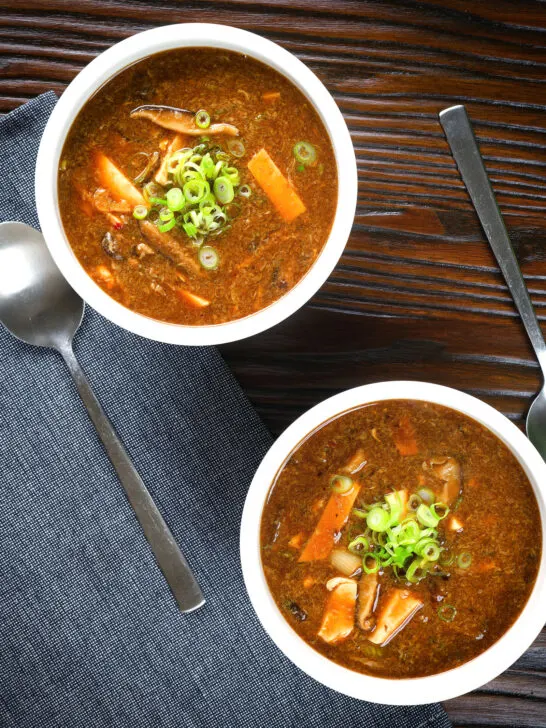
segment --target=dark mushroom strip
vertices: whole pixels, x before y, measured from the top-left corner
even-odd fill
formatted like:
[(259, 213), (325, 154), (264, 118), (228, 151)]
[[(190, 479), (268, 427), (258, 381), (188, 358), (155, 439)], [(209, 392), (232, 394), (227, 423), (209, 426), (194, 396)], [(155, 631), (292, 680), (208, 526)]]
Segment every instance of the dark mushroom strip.
[(102, 239), (101, 244), (103, 249), (106, 253), (108, 255), (115, 260), (124, 260), (124, 256), (121, 254), (118, 240), (110, 232), (106, 232)]
[(375, 621), (372, 615), (376, 605), (378, 589), (378, 573), (363, 573), (359, 581), (358, 592), (357, 625), (364, 631), (371, 631), (375, 625)]
[(239, 136), (239, 131), (235, 126), (225, 123), (219, 123), (211, 124), (208, 128), (204, 129), (200, 128), (195, 122), (195, 112), (174, 107), (159, 105), (145, 105), (136, 108), (130, 112), (130, 118), (147, 119), (160, 126), (180, 133), (193, 136), (225, 134), (231, 136)]
[(198, 262), (184, 246), (183, 243), (179, 242), (167, 233), (160, 232), (154, 224), (146, 220), (140, 221), (140, 229), (147, 240), (155, 250), (186, 270), (197, 275), (201, 273), (201, 268)]

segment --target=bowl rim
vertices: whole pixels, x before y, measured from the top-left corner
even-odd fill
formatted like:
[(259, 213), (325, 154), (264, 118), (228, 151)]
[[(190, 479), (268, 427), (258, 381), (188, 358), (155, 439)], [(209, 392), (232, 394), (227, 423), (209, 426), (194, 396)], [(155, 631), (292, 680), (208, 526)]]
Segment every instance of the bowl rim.
[[(110, 47), (87, 65), (68, 86), (57, 103), (44, 130), (36, 161), (35, 190), (39, 222), (51, 255), (69, 283), (86, 302), (111, 321), (134, 333), (166, 343), (192, 345), (206, 345), (226, 343), (248, 337), (274, 326), (301, 308), (324, 283), (341, 257), (352, 228), (357, 201), (357, 170), (355, 153), (346, 123), (332, 96), (315, 74), (292, 53), (266, 38), (232, 26), (203, 23), (185, 23), (158, 27), (138, 33)], [(85, 271), (72, 251), (61, 222), (57, 197), (57, 176), (59, 160), (66, 136), (74, 119), (91, 95), (122, 69), (148, 56), (167, 50), (186, 47), (215, 47), (245, 54), (262, 62), (288, 78), (307, 98), (319, 115), (329, 135), (335, 156), (338, 173), (338, 199), (335, 216), (328, 239), (311, 268), (294, 287), (272, 304), (246, 317), (219, 324), (191, 326), (165, 322), (142, 315), (123, 306), (101, 289)]]
[[(279, 648), (296, 666), (327, 687), (354, 698), (390, 705), (415, 705), (447, 700), (478, 688), (502, 673), (526, 651), (544, 626), (544, 607), (546, 597), (546, 463), (525, 435), (506, 417), (489, 405), (470, 395), (449, 387), (420, 381), (387, 381), (360, 386), (330, 397), (303, 414), (282, 433), (266, 454), (256, 472), (249, 489), (242, 514), (240, 537), (240, 556), (245, 585), (255, 611), (264, 629)], [(316, 428), (333, 417), (361, 405), (393, 399), (419, 400), (440, 404), (463, 413), (484, 425), (504, 442), (519, 462), (531, 483), (539, 506), (542, 528), (542, 555), (536, 581), (527, 603), (515, 622), (492, 646), (472, 660), (445, 672), (425, 677), (398, 679), (389, 679), (360, 674), (333, 662), (316, 651), (301, 639), (281, 614), (271, 595), (264, 576), (259, 545), (261, 515), (267, 495), (277, 472), (293, 449)]]

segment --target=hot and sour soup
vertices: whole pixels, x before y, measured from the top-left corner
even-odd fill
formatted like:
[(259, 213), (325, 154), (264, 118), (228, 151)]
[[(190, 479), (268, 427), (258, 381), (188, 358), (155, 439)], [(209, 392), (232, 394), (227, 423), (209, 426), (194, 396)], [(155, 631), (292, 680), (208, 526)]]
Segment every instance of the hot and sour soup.
[(435, 404), (393, 399), (351, 410), (318, 428), (294, 450), (275, 479), (263, 512), (261, 528), (261, 556), (267, 583), (280, 610), (298, 635), (326, 657), (353, 670), (382, 677), (407, 678), (430, 675), (453, 668), (479, 655), (502, 636), (522, 611), (536, 579), (542, 546), (541, 522), (533, 489), (517, 460), (494, 434), (467, 416)]
[(153, 318), (190, 325), (219, 323), (247, 316), (267, 306), (290, 290), (309, 270), (328, 238), (337, 205), (337, 170), (332, 146), (323, 124), (309, 101), (290, 81), (276, 71), (245, 55), (217, 49), (187, 48), (157, 54), (128, 67), (103, 86), (86, 104), (71, 127), (61, 156), (58, 180), (60, 209), (64, 230), (80, 263), (101, 288), (125, 306)]

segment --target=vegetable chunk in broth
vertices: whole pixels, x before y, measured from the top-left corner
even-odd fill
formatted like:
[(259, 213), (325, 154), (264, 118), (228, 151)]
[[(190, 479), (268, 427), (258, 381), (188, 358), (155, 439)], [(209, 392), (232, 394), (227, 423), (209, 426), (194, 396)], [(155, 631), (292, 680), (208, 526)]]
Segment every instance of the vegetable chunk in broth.
[(83, 107), (68, 135), (61, 157), (58, 178), (60, 211), (66, 235), (80, 263), (101, 288), (126, 307), (152, 318), (187, 325), (217, 324), (244, 317), (266, 307), (292, 289), (313, 264), (328, 239), (337, 206), (337, 169), (330, 138), (311, 103), (290, 81), (276, 71), (244, 55), (219, 49), (189, 48), (158, 53), (127, 68), (103, 86)]
[(467, 416), (439, 405), (407, 400), (393, 400), (355, 408), (322, 425), (295, 449), (276, 476), (263, 511), (261, 527), (261, 557), (268, 586), (281, 612), (301, 638), (328, 658), (355, 671), (388, 678), (413, 678), (439, 673), (471, 660), (496, 642), (518, 617), (529, 597), (537, 575), (542, 545), (541, 519), (532, 487), (514, 456), (494, 434)]

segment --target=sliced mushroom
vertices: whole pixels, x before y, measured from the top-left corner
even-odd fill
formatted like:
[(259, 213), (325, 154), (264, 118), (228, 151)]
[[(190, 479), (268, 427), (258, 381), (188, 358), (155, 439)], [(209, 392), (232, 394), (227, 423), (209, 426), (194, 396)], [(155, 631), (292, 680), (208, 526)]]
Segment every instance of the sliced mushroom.
[(102, 248), (109, 256), (115, 260), (123, 260), (124, 256), (121, 254), (118, 241), (110, 232), (106, 232), (102, 239), (101, 244)]
[(143, 234), (154, 249), (169, 259), (174, 263), (181, 266), (192, 273), (200, 274), (201, 269), (197, 261), (183, 245), (167, 233), (161, 233), (154, 224), (146, 220), (140, 221), (140, 228)]
[(456, 458), (449, 456), (431, 457), (423, 463), (423, 468), (430, 471), (431, 474), (443, 482), (443, 486), (440, 497), (445, 504), (450, 505), (457, 498), (460, 493), (462, 485), (462, 473), (460, 463)]
[(177, 132), (193, 136), (225, 134), (231, 136), (239, 136), (239, 131), (235, 126), (225, 123), (219, 123), (211, 124), (207, 129), (199, 128), (195, 122), (195, 112), (179, 108), (161, 105), (145, 105), (136, 108), (130, 112), (131, 118), (147, 119), (160, 126)]
[(369, 631), (373, 629), (374, 625), (374, 620), (372, 616), (376, 604), (378, 589), (378, 573), (363, 573), (359, 581), (358, 592), (357, 625), (364, 631)]

